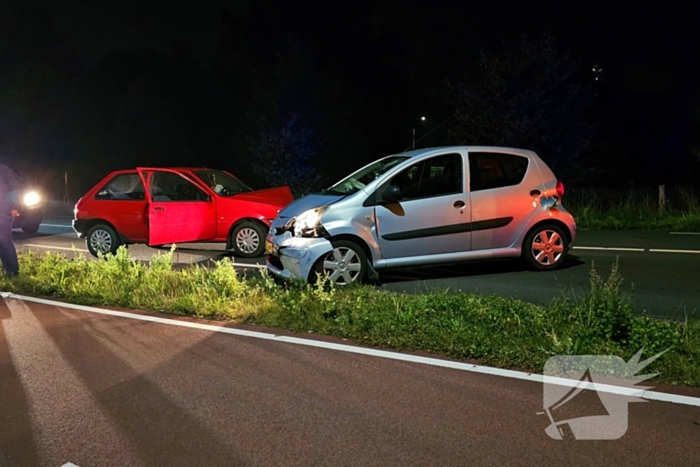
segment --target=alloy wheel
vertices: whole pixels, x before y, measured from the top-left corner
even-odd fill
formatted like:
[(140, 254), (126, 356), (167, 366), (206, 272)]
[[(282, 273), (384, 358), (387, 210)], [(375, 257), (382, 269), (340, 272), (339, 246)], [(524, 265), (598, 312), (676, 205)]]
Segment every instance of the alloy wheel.
[(560, 261), (564, 253), (565, 247), (564, 241), (559, 233), (553, 230), (545, 229), (538, 233), (534, 238), (532, 244), (532, 255), (536, 262), (544, 266), (551, 266)]
[(323, 262), (323, 272), (328, 275), (330, 281), (340, 285), (347, 285), (356, 281), (362, 271), (362, 259), (350, 248), (342, 246), (336, 248), (326, 256)]
[(90, 244), (94, 250), (102, 253), (106, 254), (110, 252), (112, 247), (112, 237), (110, 233), (104, 230), (95, 230), (92, 234), (90, 238)]
[(237, 246), (239, 250), (247, 254), (251, 254), (257, 250), (260, 244), (260, 238), (258, 234), (254, 229), (246, 227), (242, 229), (237, 233), (235, 241)]

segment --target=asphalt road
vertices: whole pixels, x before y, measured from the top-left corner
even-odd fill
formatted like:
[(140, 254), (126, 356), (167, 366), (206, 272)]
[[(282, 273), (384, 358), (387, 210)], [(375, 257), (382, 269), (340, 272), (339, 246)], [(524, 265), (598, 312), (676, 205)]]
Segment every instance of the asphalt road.
[[(376, 466), (446, 465), (599, 466), (603, 465), (664, 466), (694, 465), (700, 457), (700, 407), (655, 401), (629, 404), (628, 431), (619, 439), (608, 441), (553, 440), (544, 432), (549, 422), (543, 411), (543, 388), (540, 383), (328, 349), (177, 326), (7, 299), (0, 301), (0, 466), (127, 466), (349, 465)], [(587, 390), (570, 401), (558, 419), (601, 414), (601, 398)], [(654, 388), (697, 398), (700, 392), (687, 388)]]
[(606, 279), (617, 260), (623, 280), (620, 290), (634, 299), (636, 312), (652, 316), (680, 319), (687, 317), (700, 318), (700, 235), (680, 235), (661, 232), (579, 231), (575, 249), (564, 268), (553, 272), (530, 272), (518, 261), (485, 262), (434, 268), (405, 270), (383, 274), (382, 279), (385, 287), (395, 291), (410, 292), (448, 288), (452, 290), (507, 296), (539, 304), (564, 296), (576, 301), (590, 289), (590, 274), (592, 267)]
[[(700, 235), (661, 232), (579, 231), (577, 244), (567, 265), (558, 271), (546, 273), (527, 271), (519, 261), (498, 261), (419, 269), (405, 269), (381, 273), (381, 286), (394, 291), (411, 293), (444, 288), (484, 294), (498, 294), (536, 303), (544, 303), (564, 294), (574, 301), (589, 289), (591, 265), (606, 278), (615, 260), (619, 259), (619, 269), (624, 281), (622, 285), (623, 292), (634, 296), (636, 312), (681, 320), (687, 316), (700, 318)], [(73, 255), (72, 248), (80, 249), (79, 254), (88, 254), (83, 240), (78, 239), (70, 226), (70, 217), (49, 217), (36, 235), (28, 235), (15, 230), (15, 237), (18, 247), (27, 250), (42, 251), (53, 250)], [(175, 262), (185, 264), (206, 264), (229, 255), (220, 244), (188, 244), (178, 246)], [(141, 244), (129, 247), (130, 252), (135, 258), (146, 261), (167, 249), (153, 249)], [(252, 274), (264, 266), (264, 258), (254, 259), (233, 258), (243, 272)]]

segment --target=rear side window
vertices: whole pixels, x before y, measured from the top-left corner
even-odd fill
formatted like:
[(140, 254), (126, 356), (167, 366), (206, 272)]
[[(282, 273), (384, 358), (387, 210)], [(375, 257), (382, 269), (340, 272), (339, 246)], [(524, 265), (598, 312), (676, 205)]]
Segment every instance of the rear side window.
[(96, 194), (95, 199), (102, 200), (145, 200), (145, 190), (139, 174), (119, 174), (114, 177)]
[(529, 159), (525, 157), (508, 154), (477, 152), (469, 152), (470, 178), (471, 192), (517, 185), (523, 181), (529, 164)]

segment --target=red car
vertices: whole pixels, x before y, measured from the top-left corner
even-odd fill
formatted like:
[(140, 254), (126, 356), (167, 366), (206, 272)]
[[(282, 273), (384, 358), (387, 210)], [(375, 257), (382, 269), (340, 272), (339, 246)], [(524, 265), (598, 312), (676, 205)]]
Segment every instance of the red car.
[(138, 168), (112, 172), (89, 191), (77, 202), (74, 212), (73, 228), (80, 238), (85, 238), (87, 247), (92, 254), (114, 254), (119, 246), (140, 243), (156, 246), (179, 243), (204, 242), (226, 243), (226, 248), (243, 257), (256, 257), (264, 254), (264, 241), (271, 222), (280, 210), (294, 199), (290, 188), (285, 186), (255, 191), (226, 171), (203, 168)]

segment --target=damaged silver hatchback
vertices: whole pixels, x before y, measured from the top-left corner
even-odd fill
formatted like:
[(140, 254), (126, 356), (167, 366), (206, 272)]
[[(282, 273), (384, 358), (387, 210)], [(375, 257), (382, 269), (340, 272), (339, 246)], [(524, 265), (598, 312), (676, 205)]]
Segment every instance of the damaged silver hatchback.
[(564, 186), (539, 156), (532, 151), (513, 148), (458, 146), (415, 150), (382, 158), (362, 168), (320, 193), (308, 195), (293, 202), (284, 208), (273, 222), (266, 240), (266, 265), (269, 272), (279, 278), (313, 282), (320, 273), (339, 286), (360, 282), (379, 271), (391, 268), (426, 266), (498, 258), (522, 259), (534, 270), (552, 270), (561, 266), (576, 238), (576, 222), (562, 204)]

